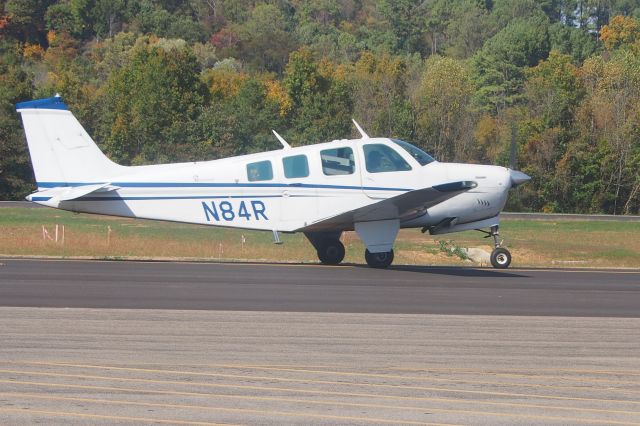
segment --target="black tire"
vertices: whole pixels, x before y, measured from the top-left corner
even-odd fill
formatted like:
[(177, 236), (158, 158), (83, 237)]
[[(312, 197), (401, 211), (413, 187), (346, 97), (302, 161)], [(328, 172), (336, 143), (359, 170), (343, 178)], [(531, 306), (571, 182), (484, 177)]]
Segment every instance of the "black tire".
[(490, 258), (491, 263), (494, 268), (500, 269), (504, 269), (508, 268), (512, 260), (510, 252), (504, 248), (497, 248), (492, 251)]
[(317, 255), (321, 263), (329, 265), (335, 265), (340, 264), (343, 260), (345, 256), (345, 249), (343, 244), (338, 240), (329, 240), (324, 242), (317, 250)]
[(393, 249), (388, 252), (376, 253), (372, 253), (367, 249), (365, 252), (365, 259), (368, 265), (373, 268), (386, 268), (391, 265), (394, 259), (394, 253)]

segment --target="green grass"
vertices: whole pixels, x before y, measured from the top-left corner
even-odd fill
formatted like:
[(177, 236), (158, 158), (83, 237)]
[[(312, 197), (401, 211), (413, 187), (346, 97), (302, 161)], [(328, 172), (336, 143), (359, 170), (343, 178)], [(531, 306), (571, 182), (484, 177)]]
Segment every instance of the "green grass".
[[(105, 259), (138, 258), (162, 259), (167, 258), (227, 260), (317, 262), (315, 251), (302, 234), (281, 234), (283, 245), (274, 245), (270, 232), (225, 229), (205, 226), (80, 214), (51, 209), (0, 208), (0, 255), (17, 256), (44, 256), (101, 258)], [(501, 236), (513, 255), (515, 266), (549, 266), (640, 267), (640, 224), (629, 222), (595, 221), (542, 221), (502, 220)], [(470, 264), (459, 256), (451, 256), (441, 250), (443, 244), (454, 250), (464, 247), (482, 247), (490, 252), (492, 240), (483, 238), (479, 232), (467, 232), (435, 236), (420, 233), (417, 229), (401, 230), (395, 247), (397, 264)], [(346, 262), (362, 263), (364, 247), (352, 231), (342, 236), (347, 250)], [(61, 226), (65, 226), (65, 241), (56, 243), (42, 237), (42, 226), (46, 227), (52, 239), (58, 223), (61, 241)]]

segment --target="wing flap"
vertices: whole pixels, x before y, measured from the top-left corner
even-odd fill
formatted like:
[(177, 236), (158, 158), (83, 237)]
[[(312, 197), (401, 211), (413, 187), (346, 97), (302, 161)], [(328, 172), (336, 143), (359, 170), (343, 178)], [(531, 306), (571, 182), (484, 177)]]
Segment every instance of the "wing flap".
[(472, 181), (458, 181), (407, 192), (363, 207), (334, 216), (322, 219), (295, 231), (320, 231), (330, 229), (353, 229), (354, 223), (394, 219), (409, 220), (422, 215), (430, 208), (459, 194), (477, 187), (477, 183)]

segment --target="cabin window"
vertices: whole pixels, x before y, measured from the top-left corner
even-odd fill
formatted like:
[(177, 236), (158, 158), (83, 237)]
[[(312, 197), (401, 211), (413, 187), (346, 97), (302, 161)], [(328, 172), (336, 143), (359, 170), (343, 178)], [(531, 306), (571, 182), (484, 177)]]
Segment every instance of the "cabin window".
[(355, 163), (352, 149), (348, 147), (342, 148), (328, 149), (320, 152), (323, 171), (324, 175), (344, 175), (353, 174), (355, 170)]
[(284, 173), (286, 178), (303, 178), (309, 176), (309, 170), (308, 163), (306, 155), (295, 155), (297, 156), (283, 157), (283, 163)]
[(249, 181), (265, 181), (273, 179), (273, 172), (271, 162), (267, 160), (268, 161), (263, 161), (247, 164), (247, 176)]
[(405, 171), (411, 170), (411, 166), (393, 149), (386, 145), (382, 144), (366, 144), (363, 148), (365, 158), (366, 170), (370, 173)]

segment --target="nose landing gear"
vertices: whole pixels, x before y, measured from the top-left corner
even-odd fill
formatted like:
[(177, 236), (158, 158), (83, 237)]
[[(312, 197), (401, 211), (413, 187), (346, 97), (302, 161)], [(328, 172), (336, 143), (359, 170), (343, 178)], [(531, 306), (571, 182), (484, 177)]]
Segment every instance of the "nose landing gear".
[(512, 258), (510, 252), (505, 248), (501, 247), (502, 241), (498, 239), (499, 235), (499, 225), (495, 225), (490, 228), (490, 231), (478, 230), (486, 234), (485, 238), (493, 237), (494, 241), (494, 247), (495, 247), (490, 256), (490, 260), (493, 267), (499, 269), (504, 269), (508, 268), (511, 262)]
[(492, 252), (490, 258), (493, 268), (504, 269), (508, 268), (511, 262), (511, 256), (510, 252), (506, 249), (501, 247), (496, 247)]

